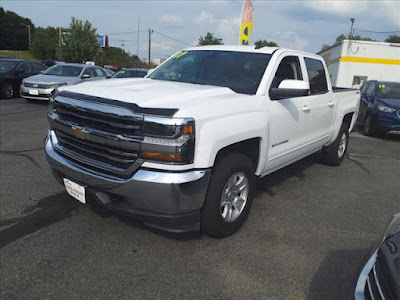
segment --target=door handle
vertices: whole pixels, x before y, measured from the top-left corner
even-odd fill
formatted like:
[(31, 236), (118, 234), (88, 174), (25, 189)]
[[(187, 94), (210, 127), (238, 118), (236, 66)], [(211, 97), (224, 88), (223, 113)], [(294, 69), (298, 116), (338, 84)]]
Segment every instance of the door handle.
[(311, 109), (308, 105), (304, 105), (302, 108), (303, 111), (306, 112), (310, 111)]
[(328, 103), (329, 108), (330, 107), (332, 107), (336, 104), (335, 103), (331, 101), (331, 102)]

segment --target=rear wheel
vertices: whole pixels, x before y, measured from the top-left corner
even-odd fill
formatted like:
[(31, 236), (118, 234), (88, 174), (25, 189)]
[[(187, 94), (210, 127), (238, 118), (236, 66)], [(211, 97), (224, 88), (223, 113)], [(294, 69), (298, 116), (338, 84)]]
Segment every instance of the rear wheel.
[(338, 135), (338, 136), (334, 142), (328, 146), (322, 149), (322, 162), (328, 165), (336, 166), (340, 165), (344, 158), (347, 151), (349, 132), (348, 130), (349, 126), (347, 123), (343, 123)]
[(233, 234), (243, 225), (247, 218), (251, 208), (255, 186), (254, 166), (250, 159), (244, 155), (239, 153), (230, 153), (216, 162), (211, 179), (204, 206), (202, 210), (201, 221), (202, 232), (214, 237), (225, 237)]
[(7, 99), (13, 98), (15, 95), (15, 91), (14, 87), (12, 83), (8, 81), (6, 81), (2, 83), (0, 89), (1, 97)]

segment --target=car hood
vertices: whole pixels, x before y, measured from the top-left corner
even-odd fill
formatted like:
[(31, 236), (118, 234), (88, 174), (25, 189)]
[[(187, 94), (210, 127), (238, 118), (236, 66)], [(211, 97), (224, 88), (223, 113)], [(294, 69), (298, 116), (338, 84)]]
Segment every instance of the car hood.
[[(142, 107), (151, 108), (171, 108), (179, 110), (179, 116), (197, 114), (200, 110), (203, 111), (207, 108), (208, 114), (212, 114), (213, 107), (209, 105), (218, 101), (218, 107), (224, 107), (224, 112), (228, 114), (230, 109), (238, 111), (253, 109), (247, 100), (253, 96), (235, 93), (230, 88), (168, 81), (157, 80), (146, 78), (121, 78), (123, 79), (104, 80), (84, 83), (74, 86), (59, 88), (59, 91), (65, 91), (121, 101), (130, 103), (134, 103)], [(240, 109), (234, 103), (239, 103)]]
[(26, 83), (30, 83), (51, 84), (59, 84), (61, 83), (74, 84), (82, 81), (79, 77), (73, 77), (61, 76), (49, 75), (39, 74), (26, 78), (25, 81)]
[(400, 109), (400, 99), (396, 99), (380, 98), (379, 96), (378, 101), (384, 105), (389, 107), (392, 108), (396, 109)]

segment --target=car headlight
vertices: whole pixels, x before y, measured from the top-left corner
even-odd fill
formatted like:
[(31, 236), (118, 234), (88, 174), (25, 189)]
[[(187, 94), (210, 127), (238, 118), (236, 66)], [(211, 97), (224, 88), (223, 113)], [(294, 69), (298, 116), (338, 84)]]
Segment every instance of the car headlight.
[(391, 113), (393, 113), (397, 110), (380, 104), (378, 104), (378, 109), (382, 112)]
[(49, 88), (55, 88), (63, 86), (66, 86), (68, 84), (66, 83), (60, 83), (58, 84), (54, 84), (49, 86)]
[(143, 135), (143, 141), (141, 147), (141, 157), (149, 160), (177, 164), (185, 164), (192, 163), (194, 158), (195, 138), (195, 128), (194, 119), (190, 118), (180, 119), (170, 119), (158, 117), (150, 117), (144, 116)]

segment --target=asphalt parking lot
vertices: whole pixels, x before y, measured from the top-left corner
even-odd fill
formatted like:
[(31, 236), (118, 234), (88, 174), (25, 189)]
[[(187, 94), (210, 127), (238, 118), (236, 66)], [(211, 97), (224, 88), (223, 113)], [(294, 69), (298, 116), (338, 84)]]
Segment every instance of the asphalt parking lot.
[(370, 247), (383, 232), (391, 215), (400, 211), (399, 183), (400, 179), (400, 135), (396, 134), (378, 138), (365, 137), (358, 132), (352, 132), (347, 157), (340, 167), (329, 167), (318, 163), (318, 154), (313, 155), (260, 180), (256, 197), (249, 220), (236, 235), (223, 239), (215, 239), (195, 233), (181, 234), (169, 234), (151, 229), (139, 223), (114, 216), (107, 216), (97, 213), (70, 197), (51, 177), (43, 150), (43, 144), (47, 129), (46, 104), (28, 103), (24, 99), (0, 100), (1, 125), (0, 160), (0, 206), (1, 299), (102, 299), (106, 298), (133, 299), (345, 299)]

